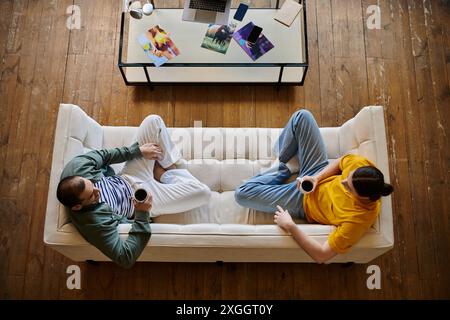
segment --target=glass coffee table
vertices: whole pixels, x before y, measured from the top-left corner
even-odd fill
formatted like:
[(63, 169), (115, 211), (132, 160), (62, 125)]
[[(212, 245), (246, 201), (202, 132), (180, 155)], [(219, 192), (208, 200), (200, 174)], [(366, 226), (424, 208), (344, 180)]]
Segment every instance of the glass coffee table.
[[(298, 1), (304, 6), (289, 28), (273, 19), (275, 14), (284, 1), (254, 0), (249, 2), (250, 6), (243, 20), (239, 22), (232, 19), (240, 1), (233, 1), (229, 21), (237, 24), (236, 31), (251, 22), (263, 28), (262, 34), (275, 46), (254, 62), (233, 38), (225, 54), (202, 48), (201, 46), (209, 25), (202, 23), (182, 21), (183, 6), (184, 0), (153, 1), (155, 9), (152, 14), (141, 19), (134, 19), (124, 10), (121, 17), (121, 22), (118, 66), (126, 85), (144, 86), (186, 84), (261, 84), (284, 85), (303, 85), (308, 67), (307, 33), (306, 26), (306, 7), (305, 0)], [(147, 55), (138, 40), (141, 35), (146, 33), (149, 29), (157, 25), (166, 31), (179, 50), (179, 55), (157, 68)]]

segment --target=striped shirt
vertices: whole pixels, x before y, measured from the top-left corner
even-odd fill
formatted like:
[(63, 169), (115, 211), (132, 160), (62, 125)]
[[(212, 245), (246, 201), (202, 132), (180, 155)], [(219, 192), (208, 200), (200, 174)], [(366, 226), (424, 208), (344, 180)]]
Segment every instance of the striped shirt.
[(122, 177), (118, 176), (110, 176), (102, 178), (93, 185), (100, 190), (100, 202), (104, 202), (108, 204), (112, 209), (114, 213), (128, 218), (132, 218), (134, 211), (134, 206), (132, 202), (133, 192), (131, 187)]

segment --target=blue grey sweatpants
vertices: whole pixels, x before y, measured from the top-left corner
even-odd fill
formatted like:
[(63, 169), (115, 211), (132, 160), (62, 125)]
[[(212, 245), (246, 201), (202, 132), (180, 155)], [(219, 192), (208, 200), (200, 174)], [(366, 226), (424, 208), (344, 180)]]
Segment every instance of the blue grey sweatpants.
[(252, 178), (240, 186), (235, 189), (235, 199), (242, 206), (270, 213), (275, 213), (277, 204), (286, 210), (294, 217), (305, 219), (305, 214), (303, 208), (303, 194), (297, 189), (295, 180), (290, 183), (285, 183), (292, 175), (286, 164), (292, 157), (298, 156), (300, 168), (298, 177), (314, 175), (328, 165), (328, 161), (326, 148), (320, 133), (319, 128), (312, 114), (306, 110), (299, 110), (293, 114), (277, 140), (274, 147), (278, 154), (280, 163), (278, 167), (256, 176)]

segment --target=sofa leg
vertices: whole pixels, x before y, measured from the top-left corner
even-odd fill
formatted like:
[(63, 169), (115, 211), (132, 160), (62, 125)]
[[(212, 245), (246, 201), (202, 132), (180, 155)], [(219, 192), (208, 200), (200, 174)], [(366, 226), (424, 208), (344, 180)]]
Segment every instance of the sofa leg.
[(94, 260), (86, 260), (85, 262), (89, 264), (90, 265), (94, 266), (98, 266), (99, 264), (99, 262)]

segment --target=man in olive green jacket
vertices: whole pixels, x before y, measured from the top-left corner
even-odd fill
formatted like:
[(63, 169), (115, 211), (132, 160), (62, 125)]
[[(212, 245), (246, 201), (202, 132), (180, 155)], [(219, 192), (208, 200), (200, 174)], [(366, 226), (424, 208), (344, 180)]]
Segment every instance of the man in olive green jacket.
[[(184, 169), (177, 169), (175, 164), (181, 159), (181, 155), (171, 140), (162, 119), (157, 116), (148, 116), (138, 129), (135, 143), (131, 146), (106, 150), (96, 150), (76, 157), (69, 162), (63, 170), (57, 192), (57, 196), (60, 202), (70, 209), (69, 214), (71, 221), (84, 238), (121, 267), (130, 268), (141, 254), (151, 236), (150, 221), (150, 211), (154, 217), (160, 214), (183, 212), (205, 204), (210, 199), (210, 190)], [(123, 223), (133, 224), (126, 240), (121, 240), (117, 227)], [(133, 196), (136, 186), (146, 189), (148, 196), (143, 202), (137, 202)], [(123, 170), (117, 175), (109, 165), (126, 162)]]

